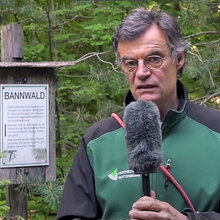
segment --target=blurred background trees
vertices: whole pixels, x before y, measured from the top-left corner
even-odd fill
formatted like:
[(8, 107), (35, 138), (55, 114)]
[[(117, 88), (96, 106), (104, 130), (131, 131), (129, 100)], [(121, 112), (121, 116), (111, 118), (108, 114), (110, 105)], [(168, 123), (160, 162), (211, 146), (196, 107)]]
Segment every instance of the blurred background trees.
[(170, 1), (166, 0), (110, 1), (99, 0), (90, 1), (58, 0), (0, 0), (0, 26), (17, 22), (23, 24), (25, 42), (24, 49), (25, 61), (72, 61), (83, 58), (76, 66), (56, 70), (56, 90), (57, 154), (57, 179), (63, 182), (69, 169), (82, 136), (89, 125), (102, 118), (108, 116), (113, 112), (119, 112), (123, 107), (123, 97), (128, 88), (127, 83), (120, 68), (116, 66), (114, 53), (111, 44), (111, 39), (115, 29), (122, 19), (126, 16), (135, 8), (139, 7), (150, 8), (157, 7), (175, 16), (181, 27), (183, 36), (192, 43), (187, 58), (187, 64), (182, 79), (189, 91), (189, 98), (199, 103), (220, 109), (220, 5), (218, 0), (186, 0), (182, 1), (176, 0)]

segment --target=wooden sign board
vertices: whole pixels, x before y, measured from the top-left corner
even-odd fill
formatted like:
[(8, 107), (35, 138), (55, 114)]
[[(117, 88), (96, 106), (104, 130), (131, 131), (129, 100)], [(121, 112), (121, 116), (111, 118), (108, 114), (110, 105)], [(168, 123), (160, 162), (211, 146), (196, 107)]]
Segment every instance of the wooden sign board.
[(21, 183), (23, 177), (27, 177), (31, 179), (38, 177), (43, 181), (54, 180), (56, 179), (56, 160), (55, 115), (55, 73), (53, 68), (42, 68), (22, 67), (18, 68), (12, 67), (0, 67), (0, 124), (0, 136), (2, 136), (0, 142), (0, 148), (2, 152), (6, 151), (5, 155), (0, 166), (0, 180), (9, 179), (12, 184), (16, 184)]
[[(16, 190), (17, 184), (21, 183), (26, 177), (32, 180), (37, 177), (42, 181), (51, 181), (56, 179), (56, 153), (55, 120), (55, 68), (58, 68), (56, 63), (49, 66), (47, 62), (39, 65), (35, 63), (33, 67), (27, 62), (24, 67), (21, 65), (24, 57), (23, 50), (23, 32), (21, 24), (10, 24), (2, 27), (1, 38), (1, 53), (2, 55), (0, 65), (0, 106), (0, 113), (1, 119), (0, 134), (1, 136), (0, 149), (7, 154), (2, 160), (0, 168), (0, 180), (8, 179), (12, 183), (7, 186), (6, 195), (6, 202), (10, 209), (7, 214), (7, 220), (21, 215), (24, 219), (28, 219), (27, 210), (27, 198), (25, 192), (18, 193)], [(19, 66), (12, 66), (13, 62), (19, 63)]]

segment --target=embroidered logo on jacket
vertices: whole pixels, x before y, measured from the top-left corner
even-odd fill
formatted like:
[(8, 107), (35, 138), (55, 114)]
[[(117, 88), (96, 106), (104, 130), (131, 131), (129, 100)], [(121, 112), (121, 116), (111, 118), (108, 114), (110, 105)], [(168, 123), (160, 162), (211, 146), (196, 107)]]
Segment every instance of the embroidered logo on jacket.
[(113, 169), (113, 172), (108, 175), (108, 176), (110, 179), (115, 181), (120, 179), (129, 178), (140, 177), (140, 175), (138, 174), (134, 174), (134, 171), (132, 170), (128, 170), (118, 171), (117, 167), (114, 171)]

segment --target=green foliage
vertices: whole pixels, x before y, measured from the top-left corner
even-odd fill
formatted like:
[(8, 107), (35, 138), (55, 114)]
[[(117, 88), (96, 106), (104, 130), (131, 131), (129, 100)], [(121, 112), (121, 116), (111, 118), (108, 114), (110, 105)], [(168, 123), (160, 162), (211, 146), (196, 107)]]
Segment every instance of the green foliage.
[(23, 175), (20, 179), (21, 182), (16, 189), (18, 192), (22, 192), (26, 194), (28, 198), (28, 207), (29, 211), (33, 218), (39, 219), (37, 218), (43, 214), (46, 216), (52, 214), (56, 214), (60, 199), (63, 187), (63, 184), (59, 181), (53, 181), (43, 182), (39, 177), (33, 178), (34, 179), (24, 176)]
[[(50, 207), (46, 205), (45, 206), (44, 198), (42, 197), (37, 197), (33, 196), (32, 198), (33, 199), (29, 201), (28, 204), (29, 215), (31, 220), (46, 220), (54, 220), (55, 218), (55, 214), (51, 214), (50, 211)], [(48, 217), (45, 217), (46, 216)]]
[(14, 218), (18, 220), (27, 220), (22, 217), (18, 215), (17, 214)]
[[(6, 185), (11, 183), (10, 182), (9, 180), (1, 180), (0, 183), (0, 218), (2, 218), (6, 217), (7, 212), (9, 209), (10, 208), (6, 205), (5, 201), (5, 197)], [(0, 154), (0, 158), (4, 157), (3, 156), (3, 154)]]
[(61, 183), (58, 181), (49, 181), (40, 185), (34, 189), (34, 194), (40, 196), (42, 199), (43, 197), (43, 202), (48, 205), (48, 208), (49, 206), (52, 213), (56, 213), (59, 203), (59, 201), (61, 196), (62, 188), (63, 190)]
[[(199, 102), (203, 101), (203, 104), (214, 106), (205, 98), (210, 97), (218, 91), (220, 87), (220, 54), (219, 33), (213, 33), (201, 34), (204, 32), (215, 31), (220, 29), (219, 24), (219, 13), (217, 9), (218, 1), (210, 1), (202, 0), (197, 2), (197, 4), (193, 1), (188, 0), (181, 3), (181, 17), (180, 21), (183, 32), (183, 34), (187, 36), (192, 35), (188, 39), (191, 43), (191, 47), (189, 51), (188, 58), (188, 64), (184, 76), (183, 80), (186, 84), (189, 89), (189, 94), (191, 99), (197, 100)], [(200, 35), (194, 36), (197, 33), (201, 33)], [(207, 101), (204, 103), (203, 100)]]
[(9, 209), (9, 208), (6, 204), (5, 206), (5, 201), (0, 201), (0, 218), (6, 217), (7, 212)]

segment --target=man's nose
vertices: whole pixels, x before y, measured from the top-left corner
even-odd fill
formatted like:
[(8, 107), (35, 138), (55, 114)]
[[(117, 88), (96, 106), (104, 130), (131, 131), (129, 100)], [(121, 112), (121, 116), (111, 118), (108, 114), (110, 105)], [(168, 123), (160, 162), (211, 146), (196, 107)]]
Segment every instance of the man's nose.
[(150, 76), (152, 73), (150, 69), (145, 66), (143, 61), (139, 61), (138, 64), (137, 70), (136, 73), (136, 77), (140, 78), (141, 79), (145, 79), (145, 78)]

